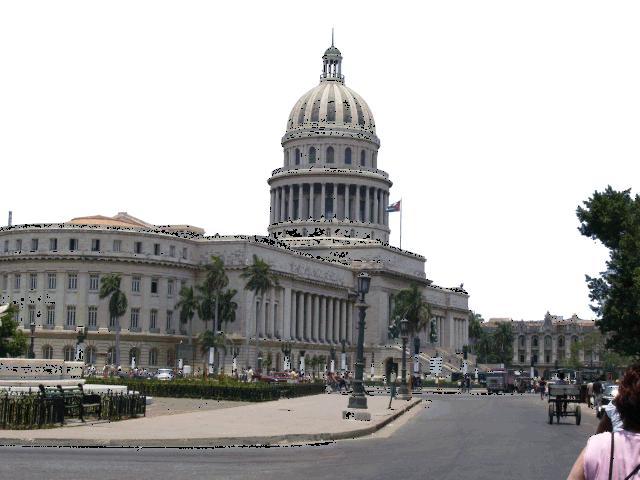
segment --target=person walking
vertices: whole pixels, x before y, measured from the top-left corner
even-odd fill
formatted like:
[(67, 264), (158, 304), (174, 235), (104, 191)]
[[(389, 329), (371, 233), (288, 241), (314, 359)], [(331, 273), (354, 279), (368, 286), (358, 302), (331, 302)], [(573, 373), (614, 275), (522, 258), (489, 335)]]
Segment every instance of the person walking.
[(596, 409), (596, 413), (599, 414), (599, 411), (600, 397), (602, 393), (602, 381), (601, 381), (603, 377), (599, 377), (594, 383), (593, 386), (594, 406)]
[(543, 379), (545, 378), (541, 378), (539, 384), (540, 392), (540, 396), (541, 400), (544, 400), (545, 389), (547, 382)]
[(602, 432), (591, 437), (573, 465), (567, 480), (627, 480), (640, 478), (640, 364), (636, 364), (626, 371), (621, 382), (618, 395), (613, 401), (622, 422), (622, 430), (615, 432)]
[(594, 382), (589, 382), (587, 385), (587, 400), (588, 408), (593, 408), (593, 388)]

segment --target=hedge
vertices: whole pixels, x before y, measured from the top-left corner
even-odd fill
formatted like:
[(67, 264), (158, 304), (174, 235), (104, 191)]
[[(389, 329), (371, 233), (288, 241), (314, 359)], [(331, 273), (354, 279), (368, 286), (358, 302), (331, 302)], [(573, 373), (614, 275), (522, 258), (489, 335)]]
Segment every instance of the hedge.
[(194, 398), (240, 401), (258, 402), (305, 396), (323, 393), (326, 386), (322, 383), (293, 384), (287, 383), (245, 383), (233, 381), (216, 381), (196, 379), (178, 379), (170, 381), (162, 381), (151, 379), (113, 378), (104, 378), (96, 377), (87, 379), (87, 384), (125, 385), (128, 389), (138, 391), (142, 395), (161, 397)]

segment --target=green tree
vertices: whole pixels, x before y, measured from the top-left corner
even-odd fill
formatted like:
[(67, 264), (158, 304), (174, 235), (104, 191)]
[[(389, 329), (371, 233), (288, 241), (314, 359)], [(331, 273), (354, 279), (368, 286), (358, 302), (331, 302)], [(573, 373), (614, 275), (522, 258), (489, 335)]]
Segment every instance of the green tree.
[(596, 323), (600, 330), (606, 337), (606, 347), (624, 356), (640, 357), (640, 277), (640, 196), (631, 197), (630, 190), (617, 191), (608, 186), (604, 192), (596, 192), (584, 203), (584, 207), (578, 206), (576, 214), (581, 223), (578, 228), (581, 234), (600, 242), (609, 250), (610, 256), (606, 264), (606, 270), (596, 277), (586, 276), (593, 310), (599, 318)]
[(278, 286), (278, 281), (269, 264), (254, 254), (253, 257), (253, 264), (245, 267), (240, 275), (242, 279), (246, 280), (245, 289), (253, 292), (254, 296), (262, 296), (271, 289)]
[(120, 274), (109, 274), (102, 277), (99, 298), (102, 299), (109, 297), (109, 305), (108, 307), (110, 318), (115, 320), (116, 327), (115, 336), (115, 358), (111, 361), (115, 361), (115, 365), (120, 365), (120, 318), (126, 313), (128, 306), (128, 302), (126, 296), (120, 288), (121, 278)]
[(491, 334), (483, 330), (476, 344), (476, 353), (478, 356), (478, 363), (495, 363), (496, 360), (495, 357), (493, 345), (493, 338)]
[(506, 365), (510, 363), (513, 357), (513, 333), (510, 322), (500, 322), (492, 336), (492, 345), (494, 353), (498, 362)]
[(232, 289), (228, 289), (221, 293), (219, 300), (219, 331), (222, 331), (222, 326), (235, 321), (238, 304), (233, 300), (238, 290)]
[(210, 348), (214, 348), (220, 351), (222, 351), (226, 354), (227, 350), (228, 340), (226, 336), (223, 332), (214, 332), (207, 330), (198, 335), (198, 342), (200, 345), (200, 350), (202, 355), (207, 355)]
[(223, 289), (227, 287), (229, 281), (226, 274), (223, 260), (217, 256), (211, 256), (211, 262), (204, 267), (205, 271), (205, 277), (203, 283), (196, 287), (198, 294), (198, 301), (200, 304), (198, 310), (199, 317), (205, 322), (205, 331), (207, 328), (207, 323), (210, 319), (214, 321), (213, 329), (217, 330), (221, 330), (221, 323), (219, 320), (221, 306), (220, 299)]
[(28, 340), (26, 335), (23, 331), (18, 329), (18, 314), (19, 310), (16, 304), (11, 304), (7, 310), (0, 317), (1, 324), (0, 329), (0, 357), (18, 357), (23, 355), (27, 352), (28, 348), (27, 344)]
[(193, 287), (183, 286), (179, 293), (179, 300), (174, 307), (180, 309), (180, 319), (181, 323), (188, 323), (188, 341), (191, 346), (192, 342), (192, 320), (198, 308), (198, 302), (196, 296), (195, 296)]
[(469, 315), (469, 320), (468, 335), (472, 348), (473, 353), (477, 353), (477, 344), (484, 332), (482, 326), (483, 319), (481, 314), (478, 314), (470, 310)]
[(576, 370), (583, 368), (583, 363), (580, 361), (579, 354), (581, 347), (580, 342), (572, 342), (570, 349), (570, 355), (565, 365), (569, 368)]
[(430, 306), (424, 299), (417, 284), (413, 283), (407, 288), (401, 290), (394, 295), (395, 304), (392, 315), (396, 323), (404, 318), (408, 319), (408, 333), (410, 337), (416, 336), (427, 327), (431, 319), (431, 311)]

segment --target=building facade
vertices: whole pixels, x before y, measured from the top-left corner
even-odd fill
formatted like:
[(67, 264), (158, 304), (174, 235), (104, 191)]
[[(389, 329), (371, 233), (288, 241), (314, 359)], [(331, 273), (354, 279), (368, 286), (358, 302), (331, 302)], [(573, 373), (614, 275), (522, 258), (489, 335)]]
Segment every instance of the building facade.
[[(76, 326), (88, 326), (86, 362), (102, 366), (114, 360), (116, 322), (109, 317), (107, 300), (99, 299), (100, 280), (109, 273), (119, 273), (129, 303), (126, 315), (120, 319), (120, 360), (127, 366), (133, 357), (141, 367), (173, 367), (189, 342), (185, 326), (179, 322), (178, 293), (182, 286), (194, 286), (203, 280), (203, 268), (214, 255), (222, 258), (238, 307), (235, 321), (223, 326), (232, 347), (216, 361), (229, 372), (233, 349), (238, 351), (238, 364), (256, 366), (259, 359), (277, 369), (283, 368), (282, 344), (292, 342), (294, 366), (301, 357), (326, 356), (344, 340), (347, 346), (349, 368), (353, 367), (357, 331), (355, 302), (356, 276), (364, 270), (372, 276), (368, 305), (365, 338), (366, 362), (380, 374), (401, 356), (398, 349), (389, 345), (388, 333), (394, 294), (413, 283), (419, 285), (435, 316), (440, 349), (455, 351), (468, 342), (468, 295), (462, 288), (438, 288), (425, 274), (425, 257), (390, 246), (387, 206), (391, 184), (387, 173), (377, 168), (378, 139), (371, 110), (359, 95), (344, 85), (340, 53), (333, 45), (325, 52), (320, 83), (294, 104), (282, 142), (285, 163), (269, 177), (271, 208), (267, 236), (206, 236), (202, 229), (186, 225), (154, 226), (123, 212), (113, 217), (97, 216), (77, 218), (65, 223), (11, 226), (0, 229), (0, 303), (15, 302), (19, 305), (21, 325), (27, 330), (35, 322), (35, 352), (37, 358), (71, 358), (75, 350)], [(247, 290), (240, 275), (255, 255), (268, 263), (278, 280), (278, 286), (260, 297)], [(195, 316), (192, 330), (197, 336), (206, 326)], [(196, 366), (203, 360), (196, 347)], [(420, 334), (425, 346), (430, 332)]]

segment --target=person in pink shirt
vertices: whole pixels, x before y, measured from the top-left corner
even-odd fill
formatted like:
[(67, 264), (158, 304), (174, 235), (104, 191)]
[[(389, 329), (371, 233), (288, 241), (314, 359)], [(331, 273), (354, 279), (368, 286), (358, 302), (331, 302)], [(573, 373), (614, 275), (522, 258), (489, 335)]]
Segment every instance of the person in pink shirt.
[(620, 384), (618, 396), (613, 400), (623, 424), (623, 429), (617, 432), (605, 432), (594, 435), (588, 440), (587, 444), (578, 457), (569, 475), (567, 480), (640, 480), (640, 364), (636, 364), (627, 370)]

